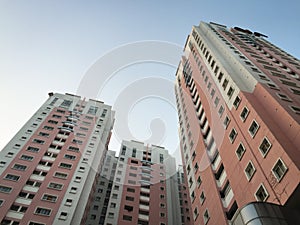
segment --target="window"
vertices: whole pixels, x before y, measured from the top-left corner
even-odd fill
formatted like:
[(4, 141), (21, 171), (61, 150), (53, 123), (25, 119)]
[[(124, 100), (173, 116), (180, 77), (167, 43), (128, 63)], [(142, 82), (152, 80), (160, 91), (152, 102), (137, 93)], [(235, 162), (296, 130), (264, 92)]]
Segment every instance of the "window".
[(201, 185), (202, 181), (200, 175), (199, 175), (197, 179), (197, 183), (198, 187)]
[(72, 142), (76, 144), (82, 144), (83, 142), (83, 141), (75, 139), (74, 138)]
[(22, 192), (20, 192), (18, 196), (22, 198), (33, 199), (35, 195), (30, 193)]
[(10, 187), (0, 185), (0, 192), (6, 193), (10, 193), (12, 190), (12, 188)]
[(277, 95), (280, 99), (285, 101), (292, 102), (292, 101), (287, 95), (279, 93), (277, 93)]
[(79, 148), (77, 147), (69, 146), (68, 150), (76, 152), (79, 152)]
[(75, 160), (76, 156), (67, 154), (66, 155), (65, 153), (64, 158), (72, 160)]
[(7, 174), (4, 178), (5, 179), (13, 181), (18, 181), (20, 177), (20, 176), (15, 175), (11, 174)]
[(48, 130), (49, 130), (49, 131), (54, 129), (54, 127), (48, 126), (44, 126), (43, 129)]
[(57, 196), (52, 195), (48, 194), (44, 194), (42, 198), (42, 200), (52, 202), (56, 202), (57, 200)]
[(32, 222), (31, 220), (28, 225), (46, 225), (44, 223)]
[(133, 206), (126, 205), (125, 204), (124, 209), (130, 212), (133, 211)]
[(249, 181), (250, 181), (254, 174), (256, 170), (252, 162), (250, 160), (246, 168), (245, 169), (245, 173), (248, 180)]
[(203, 202), (204, 202), (206, 197), (205, 196), (204, 192), (202, 191), (201, 195), (200, 196), (200, 203), (203, 204)]
[[(128, 201), (134, 201), (134, 197), (128, 196), (127, 195), (125, 199)], [(116, 195), (116, 194), (115, 193), (115, 195)], [(117, 199), (117, 196), (116, 197)]]
[(226, 130), (230, 122), (230, 118), (227, 116), (226, 116), (223, 122), (224, 127)]
[(80, 176), (76, 176), (74, 182), (80, 183), (81, 181), (81, 177)]
[(51, 213), (51, 209), (41, 208), (42, 207), (37, 207), (35, 211), (35, 214), (46, 216), (50, 216)]
[(229, 98), (230, 100), (234, 92), (234, 89), (231, 87), (230, 87), (227, 93), (227, 95)]
[(53, 182), (50, 182), (48, 186), (48, 188), (56, 189), (57, 190), (61, 190), (63, 186), (62, 184), (58, 184)]
[(27, 149), (27, 151), (34, 152), (38, 152), (39, 150), (39, 148), (29, 146)]
[(203, 215), (204, 224), (208, 224), (206, 223), (208, 222), (210, 218), (209, 214), (208, 209), (206, 209)]
[(272, 146), (270, 142), (267, 138), (268, 137), (264, 137), (259, 147), (260, 152), (261, 152), (263, 156), (264, 158), (270, 149), (271, 147)]
[(54, 177), (62, 179), (66, 179), (68, 175), (69, 174), (59, 172), (55, 172)]
[(224, 111), (224, 107), (221, 105), (218, 111), (219, 116), (222, 117)]
[(23, 155), (22, 155), (20, 159), (27, 161), (32, 161), (34, 157), (33, 156)]
[(124, 215), (123, 216), (123, 220), (130, 221), (132, 221), (132, 216)]
[(43, 132), (39, 132), (39, 134), (37, 135), (44, 137), (48, 137), (50, 135), (47, 133)]
[(17, 170), (24, 171), (26, 170), (27, 166), (19, 164), (14, 164), (13, 169)]
[(225, 90), (227, 86), (229, 81), (227, 80), (229, 79), (225, 79), (222, 85), (223, 89)]
[(267, 199), (269, 195), (263, 184), (261, 184), (255, 194), (255, 196), (258, 202), (259, 201), (266, 201), (266, 199)]
[(135, 191), (135, 189), (133, 188), (127, 188), (127, 192), (131, 192), (134, 193)]
[(33, 142), (39, 144), (44, 144), (45, 142), (45, 141), (38, 139), (33, 139)]
[(198, 208), (195, 208), (194, 211), (194, 220), (196, 220), (199, 214), (198, 212)]
[(278, 159), (278, 160), (272, 169), (273, 174), (275, 175), (278, 181), (280, 181), (283, 177), (287, 171), (287, 168), (283, 161), (280, 159)]
[(241, 101), (241, 100), (239, 96), (238, 95), (235, 99), (233, 104), (236, 109), (237, 109)]
[(61, 212), (59, 218), (61, 220), (66, 220), (67, 218), (67, 212)]
[(60, 163), (59, 167), (66, 169), (71, 169), (72, 168), (72, 164), (62, 163)]
[(254, 137), (257, 132), (259, 128), (259, 125), (254, 119), (250, 127), (249, 128), (249, 132), (252, 137)]
[(290, 107), (296, 114), (300, 114), (300, 108), (295, 106), (290, 106)]
[(247, 107), (244, 107), (240, 115), (240, 119), (241, 117), (242, 121), (246, 121), (245, 120), (247, 117), (249, 113), (249, 111)]
[(229, 140), (230, 138), (231, 143), (233, 143), (237, 135), (237, 133), (235, 129), (233, 128), (230, 133), (229, 136)]
[(242, 143), (240, 143), (236, 151), (236, 154), (239, 160), (241, 160), (246, 150), (245, 149), (245, 148)]
[(77, 193), (77, 187), (71, 187), (70, 193), (75, 194)]
[(217, 96), (214, 101), (214, 106), (217, 107), (219, 103), (220, 100)]
[(40, 187), (41, 186), (41, 182), (29, 180), (26, 182), (26, 186), (27, 185), (34, 187)]

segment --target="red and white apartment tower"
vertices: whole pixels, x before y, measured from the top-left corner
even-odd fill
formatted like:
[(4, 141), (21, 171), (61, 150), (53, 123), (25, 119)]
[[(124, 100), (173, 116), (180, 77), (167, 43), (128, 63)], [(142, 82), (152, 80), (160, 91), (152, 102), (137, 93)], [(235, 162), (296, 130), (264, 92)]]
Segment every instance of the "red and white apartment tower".
[(47, 100), (12, 139), (0, 153), (0, 223), (14, 225), (20, 224), (33, 225), (58, 224), (80, 224), (87, 214), (92, 198), (96, 177), (101, 168), (107, 149), (114, 120), (114, 113), (109, 106), (100, 101), (90, 99), (86, 100), (74, 95), (66, 94), (56, 94), (50, 93)]
[(299, 224), (300, 175), (299, 171), (300, 165), (300, 61), (268, 41), (265, 35), (237, 27), (230, 29), (223, 25), (212, 23), (201, 22), (198, 26), (193, 27), (184, 47), (184, 54), (177, 70), (175, 89), (180, 127), (180, 139), (184, 168), (187, 178), (192, 207), (194, 224), (248, 224), (250, 220), (256, 224)]

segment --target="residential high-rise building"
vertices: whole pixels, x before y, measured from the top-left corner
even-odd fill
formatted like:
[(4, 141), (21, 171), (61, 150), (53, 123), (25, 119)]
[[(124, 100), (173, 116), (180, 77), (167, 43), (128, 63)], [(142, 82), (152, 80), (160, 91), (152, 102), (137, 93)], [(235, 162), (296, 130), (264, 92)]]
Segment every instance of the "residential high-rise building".
[[(115, 175), (113, 181), (109, 200), (106, 211), (106, 215), (104, 225), (123, 225), (130, 224), (150, 225), (154, 224), (161, 225), (173, 225), (180, 224), (180, 212), (177, 173), (176, 171), (175, 158), (169, 155), (168, 151), (162, 147), (154, 145), (149, 146), (137, 141), (123, 141), (121, 147), (115, 170)], [(101, 188), (101, 185), (96, 188)], [(104, 191), (102, 195), (104, 198)]]
[(284, 224), (299, 224), (299, 202), (300, 190), (299, 186), (300, 176), (299, 170), (300, 164), (300, 61), (268, 41), (266, 35), (237, 27), (230, 29), (223, 25), (212, 23), (201, 22), (199, 26), (194, 26), (185, 44), (185, 53), (176, 72), (176, 82), (175, 89), (178, 109), (180, 128), (180, 139), (184, 168), (187, 178), (193, 213), (194, 224), (247, 224), (251, 220), (266, 223), (277, 224), (279, 220)]
[(85, 218), (92, 203), (96, 178), (101, 168), (107, 149), (114, 120), (114, 113), (109, 106), (99, 101), (90, 99), (86, 100), (78, 96), (68, 94), (64, 95), (50, 93), (47, 100), (12, 139), (0, 153), (0, 218), (1, 224), (22, 224), (31, 225), (54, 224), (80, 224), (83, 218)]
[(105, 218), (107, 213), (108, 205), (110, 198), (117, 164), (118, 160), (116, 156), (115, 157), (116, 152), (114, 151), (108, 150), (101, 170), (96, 179), (95, 185), (95, 189), (94, 193), (92, 197), (92, 202), (89, 208), (89, 213), (88, 211), (87, 217), (82, 220), (83, 224), (90, 225), (105, 225)]
[(194, 224), (194, 222), (192, 218), (192, 214), (191, 205), (188, 187), (187, 184), (188, 183), (186, 177), (185, 173), (181, 164), (178, 166), (177, 175), (178, 182), (179, 198), (180, 211), (181, 219), (181, 224), (184, 225), (190, 225)]

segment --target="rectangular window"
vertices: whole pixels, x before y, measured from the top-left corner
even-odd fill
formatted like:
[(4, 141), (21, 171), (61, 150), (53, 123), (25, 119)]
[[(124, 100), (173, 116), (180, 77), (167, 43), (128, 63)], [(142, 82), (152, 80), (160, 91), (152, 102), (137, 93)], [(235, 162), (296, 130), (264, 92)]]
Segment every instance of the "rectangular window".
[(208, 209), (206, 209), (203, 215), (204, 224), (207, 224), (210, 218), (209, 212)]
[(256, 201), (266, 201), (269, 195), (266, 189), (262, 183), (257, 190), (255, 194), (256, 199), (258, 200)]
[(63, 173), (59, 172), (55, 172), (54, 177), (62, 179), (66, 179), (68, 175), (68, 174)]
[(18, 181), (20, 177), (20, 176), (15, 175), (11, 174), (7, 174), (4, 178), (5, 179), (13, 181)]
[(38, 152), (39, 150), (39, 148), (29, 146), (27, 149), (27, 151), (34, 152)]
[(127, 195), (125, 199), (128, 201), (134, 201), (134, 197), (128, 196)]
[(201, 195), (200, 196), (200, 203), (203, 204), (203, 202), (204, 202), (206, 197), (205, 196), (204, 192), (202, 191)]
[(49, 131), (54, 129), (54, 127), (48, 126), (44, 126), (43, 129), (48, 130), (49, 130)]
[(233, 104), (236, 109), (237, 109), (241, 101), (240, 97), (238, 95), (235, 99), (235, 100)]
[(77, 147), (69, 146), (68, 150), (76, 152), (79, 152), (79, 148)]
[(48, 120), (48, 123), (53, 124), (58, 124), (58, 121), (52, 120)]
[(249, 111), (247, 107), (244, 107), (240, 115), (240, 119), (241, 117), (242, 121), (246, 121), (245, 120), (247, 117), (249, 113)]
[(48, 188), (56, 189), (57, 190), (61, 190), (63, 186), (63, 184), (56, 183), (52, 182), (50, 182), (48, 186)]
[(40, 223), (31, 221), (30, 220), (29, 225), (46, 225), (44, 223)]
[(46, 216), (50, 216), (51, 213), (51, 209), (41, 208), (42, 207), (37, 207), (35, 211), (35, 214)]
[(259, 149), (260, 151), (263, 156), (264, 158), (270, 149), (271, 147), (272, 146), (270, 142), (267, 138), (268, 137), (264, 137), (259, 147)]
[(229, 81), (227, 80), (229, 79), (225, 79), (222, 85), (223, 89), (225, 90), (227, 86)]
[(230, 87), (227, 93), (227, 95), (229, 98), (230, 100), (234, 92), (234, 89), (231, 87)]
[(46, 143), (45, 142), (45, 141), (38, 139), (33, 139), (33, 143), (42, 144)]
[(44, 132), (39, 132), (39, 134), (37, 135), (44, 137), (49, 137), (49, 134)]
[(27, 161), (31, 161), (35, 158), (33, 156), (23, 155), (22, 155), (20, 159)]
[(229, 140), (230, 138), (231, 143), (233, 143), (237, 135), (237, 133), (235, 129), (233, 128), (230, 133), (229, 136)]
[(221, 105), (218, 111), (219, 116), (222, 117), (224, 111), (224, 107)]
[(256, 134), (259, 128), (259, 125), (254, 119), (250, 127), (249, 128), (249, 132), (252, 137), (254, 137)]
[(10, 193), (12, 190), (12, 188), (11, 187), (7, 187), (2, 185), (0, 185), (0, 192), (6, 193)]
[(73, 141), (72, 142), (76, 144), (82, 144), (84, 142), (82, 141), (77, 139), (73, 139)]
[(65, 153), (64, 158), (72, 160), (75, 160), (76, 158), (76, 156), (67, 154), (66, 155)]
[(245, 173), (248, 180), (249, 181), (250, 181), (254, 174), (256, 170), (252, 162), (250, 160), (246, 168), (245, 169)]
[(134, 193), (135, 191), (135, 189), (133, 188), (127, 188), (127, 192), (131, 192)]
[(239, 160), (241, 160), (241, 159), (243, 156), (246, 150), (245, 149), (245, 148), (242, 143), (240, 143), (236, 151), (236, 154)]
[(280, 159), (278, 159), (278, 160), (272, 169), (273, 174), (275, 175), (278, 181), (280, 181), (283, 177), (287, 171), (287, 168), (283, 161)]
[(300, 114), (300, 108), (296, 106), (290, 106), (290, 107), (296, 114)]
[(66, 169), (71, 169), (72, 168), (72, 164), (62, 163), (60, 163), (59, 167)]
[(42, 198), (42, 200), (52, 202), (56, 202), (57, 200), (57, 196), (52, 195), (48, 194), (44, 194)]
[(226, 130), (230, 122), (230, 118), (227, 116), (226, 116), (223, 122), (224, 127)]
[(26, 170), (27, 166), (19, 164), (14, 164), (13, 169), (17, 170), (24, 171)]

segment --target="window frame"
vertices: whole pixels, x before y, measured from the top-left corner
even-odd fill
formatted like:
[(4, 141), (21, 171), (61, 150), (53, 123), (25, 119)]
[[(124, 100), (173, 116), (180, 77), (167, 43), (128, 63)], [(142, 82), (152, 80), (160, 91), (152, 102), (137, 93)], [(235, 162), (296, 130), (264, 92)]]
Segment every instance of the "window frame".
[[(272, 147), (272, 144), (269, 139), (265, 136), (264, 136), (259, 146), (258, 147), (259, 150), (263, 157), (265, 158), (268, 153)], [(268, 149), (267, 148), (266, 152), (263, 152), (261, 148), (261, 147), (263, 143), (265, 139), (270, 145)]]
[[(275, 163), (272, 168), (272, 172), (273, 174), (276, 178), (278, 182), (280, 182), (286, 174), (288, 170), (288, 168), (284, 162), (281, 158), (278, 158), (278, 159)], [(277, 172), (274, 171), (274, 169), (277, 165), (280, 161), (281, 163), (285, 169), (283, 172), (281, 177), (278, 177)], [(280, 168), (281, 170), (283, 169), (281, 168)]]

